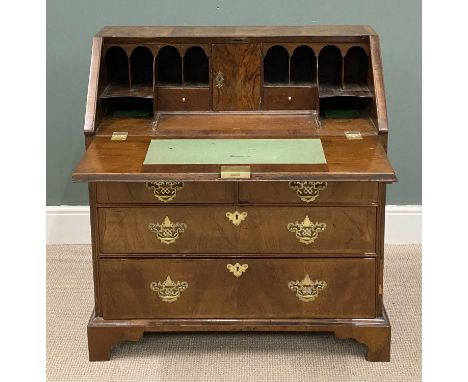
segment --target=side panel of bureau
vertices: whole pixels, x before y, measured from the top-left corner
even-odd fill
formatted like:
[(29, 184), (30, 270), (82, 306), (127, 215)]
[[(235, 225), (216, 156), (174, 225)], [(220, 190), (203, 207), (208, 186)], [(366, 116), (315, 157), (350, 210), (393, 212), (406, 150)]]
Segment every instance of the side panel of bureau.
[(253, 207), (226, 206), (220, 207), (176, 206), (164, 207), (98, 208), (100, 243), (100, 252), (105, 253), (243, 253), (335, 253), (354, 254), (375, 253), (376, 215), (376, 207)]
[(233, 259), (209, 259), (172, 260), (166, 259), (100, 259), (100, 283), (103, 317), (107, 319), (158, 318), (372, 318), (375, 314), (375, 259), (256, 259), (246, 258), (237, 260), (242, 266), (247, 263), (247, 267), (238, 278), (227, 268), (228, 264), (234, 265)]

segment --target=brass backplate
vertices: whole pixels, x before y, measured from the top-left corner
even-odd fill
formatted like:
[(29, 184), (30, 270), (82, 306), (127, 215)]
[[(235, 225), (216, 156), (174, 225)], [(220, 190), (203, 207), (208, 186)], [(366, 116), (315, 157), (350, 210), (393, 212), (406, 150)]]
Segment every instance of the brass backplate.
[(221, 179), (250, 179), (251, 175), (250, 168), (250, 166), (221, 166)]

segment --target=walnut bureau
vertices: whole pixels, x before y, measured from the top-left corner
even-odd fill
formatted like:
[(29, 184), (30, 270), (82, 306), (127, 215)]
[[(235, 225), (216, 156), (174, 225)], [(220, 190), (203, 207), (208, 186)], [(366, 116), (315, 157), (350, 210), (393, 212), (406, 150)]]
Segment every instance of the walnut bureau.
[[(111, 347), (122, 341), (138, 341), (145, 332), (217, 331), (259, 331), (332, 332), (338, 338), (356, 340), (366, 345), (368, 361), (390, 361), (390, 324), (383, 305), (384, 221), (386, 185), (397, 180), (387, 157), (387, 115), (378, 35), (369, 26), (307, 26), (303, 27), (104, 27), (93, 39), (85, 124), (86, 152), (73, 173), (73, 181), (89, 181), (95, 306), (87, 328), (90, 361), (109, 360)], [(160, 163), (143, 164), (151, 140), (174, 139), (228, 139), (320, 139), (326, 163), (235, 163)]]

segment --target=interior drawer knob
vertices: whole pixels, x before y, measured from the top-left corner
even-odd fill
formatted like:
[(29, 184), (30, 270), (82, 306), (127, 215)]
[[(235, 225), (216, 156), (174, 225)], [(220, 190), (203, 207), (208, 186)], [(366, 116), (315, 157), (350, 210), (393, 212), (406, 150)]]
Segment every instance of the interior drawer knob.
[(288, 96), (288, 101), (291, 102), (292, 101), (292, 97), (290, 96)]
[(239, 277), (248, 269), (248, 264), (244, 264), (236, 263), (234, 265), (230, 264), (227, 264), (227, 268), (234, 276), (238, 278)]
[(169, 274), (164, 282), (151, 282), (150, 286), (151, 290), (157, 292), (159, 297), (165, 302), (173, 302), (177, 300), (180, 296), (182, 291), (186, 290), (188, 287), (188, 283), (184, 281), (179, 281), (175, 282), (171, 279)]
[(319, 233), (324, 231), (327, 228), (326, 223), (318, 222), (312, 223), (308, 216), (301, 222), (292, 222), (287, 224), (287, 229), (291, 232), (295, 233), (296, 238), (302, 243), (308, 245), (314, 242), (317, 238)]
[(186, 97), (182, 97), (182, 102), (186, 102)]
[(233, 212), (226, 212), (226, 216), (235, 226), (239, 226), (244, 219), (248, 216), (248, 213), (246, 212), (242, 212), (237, 211)]
[(313, 201), (318, 197), (320, 192), (326, 189), (328, 184), (324, 181), (293, 181), (289, 183), (289, 188), (295, 191), (300, 200), (308, 203)]
[(155, 233), (157, 237), (161, 242), (168, 245), (176, 242), (182, 232), (183, 233), (187, 228), (187, 224), (184, 223), (172, 222), (167, 215), (162, 223), (150, 223), (148, 228), (151, 232)]
[(182, 190), (184, 186), (184, 182), (172, 181), (157, 181), (155, 182), (146, 182), (146, 188), (153, 191), (154, 196), (160, 201), (165, 203), (175, 199), (178, 190)]
[(319, 291), (323, 290), (327, 287), (327, 283), (325, 281), (321, 281), (317, 280), (313, 281), (311, 280), (309, 275), (307, 273), (303, 280), (290, 281), (288, 284), (289, 289), (296, 292), (296, 297), (301, 301), (305, 302), (309, 302), (313, 301), (318, 297)]

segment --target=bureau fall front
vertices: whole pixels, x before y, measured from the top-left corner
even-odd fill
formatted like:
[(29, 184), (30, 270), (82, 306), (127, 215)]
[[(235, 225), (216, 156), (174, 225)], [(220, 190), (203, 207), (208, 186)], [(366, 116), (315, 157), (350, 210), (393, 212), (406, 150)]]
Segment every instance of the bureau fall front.
[(87, 325), (90, 361), (110, 360), (111, 347), (123, 341), (138, 341), (145, 332), (258, 331), (333, 332), (337, 338), (357, 340), (368, 347), (368, 361), (390, 361), (390, 324), (383, 305), (384, 221), (386, 185), (397, 180), (387, 157), (387, 118), (378, 35), (368, 26), (313, 26), (304, 27), (104, 27), (93, 40), (85, 124), (86, 151), (73, 174), (73, 180), (89, 182), (95, 308)]

